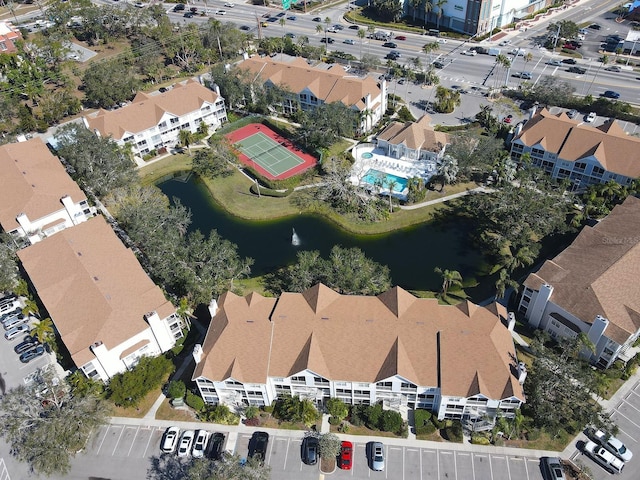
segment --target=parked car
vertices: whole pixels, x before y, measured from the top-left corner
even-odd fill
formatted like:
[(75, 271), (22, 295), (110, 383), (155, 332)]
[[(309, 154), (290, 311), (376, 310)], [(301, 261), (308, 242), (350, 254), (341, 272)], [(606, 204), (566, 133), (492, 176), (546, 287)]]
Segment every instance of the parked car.
[(195, 439), (193, 443), (192, 456), (195, 458), (202, 458), (204, 455), (205, 449), (207, 445), (207, 441), (209, 438), (209, 433), (205, 430), (197, 430), (195, 435)]
[(576, 50), (577, 48), (576, 46), (570, 43), (566, 43), (561, 47), (564, 49), (572, 50)]
[(608, 434), (601, 430), (596, 430), (591, 437), (602, 446), (624, 462), (629, 462), (633, 456), (632, 452), (625, 446), (625, 444), (615, 437)]
[(341, 441), (341, 447), (338, 465), (340, 469), (346, 470), (350, 470), (352, 468), (353, 446), (351, 442), (347, 441)]
[(577, 61), (573, 58), (566, 58), (562, 60), (562, 63), (566, 64), (570, 64), (573, 65), (577, 64)]
[(397, 48), (397, 44), (393, 42), (385, 42), (382, 46), (387, 48), (391, 48), (393, 49)]
[(218, 460), (221, 458), (224, 444), (225, 436), (221, 433), (215, 432), (210, 436), (205, 452), (206, 457), (213, 460)]
[(625, 463), (603, 447), (588, 439), (584, 446), (584, 453), (591, 457), (594, 461), (603, 467), (603, 468), (611, 473), (621, 473), (624, 467)]
[(567, 112), (567, 116), (571, 119), (575, 118), (578, 114), (579, 113), (576, 109), (572, 109)]
[(614, 99), (618, 99), (620, 98), (620, 94), (617, 92), (610, 90), (606, 90), (602, 95), (603, 97), (608, 98)]
[(34, 347), (39, 343), (35, 338), (28, 335), (27, 335), (22, 342), (15, 346), (14, 349), (15, 353), (20, 354), (21, 354), (30, 349)]
[(17, 308), (8, 312), (0, 317), (0, 322), (3, 326), (11, 321), (16, 317), (25, 317), (23, 316), (21, 308)]
[(555, 457), (541, 457), (541, 468), (547, 480), (565, 480), (565, 477), (560, 459), (561, 458)]
[(385, 466), (384, 455), (384, 448), (382, 442), (373, 442), (371, 446), (371, 469), (375, 471), (383, 471)]
[(552, 66), (561, 66), (562, 64), (562, 62), (558, 60), (554, 59), (547, 61), (546, 64)]
[(308, 436), (303, 439), (302, 446), (302, 460), (305, 464), (310, 465), (316, 465), (318, 458), (318, 438), (314, 436)]
[(161, 443), (161, 451), (165, 453), (172, 453), (175, 451), (178, 441), (180, 430), (178, 427), (172, 427), (167, 428), (164, 434)]
[(587, 69), (583, 67), (573, 66), (568, 69), (568, 72), (573, 73), (581, 74), (585, 74), (587, 71)]
[(585, 119), (586, 122), (589, 123), (593, 123), (597, 117), (596, 113), (594, 112), (590, 112)]
[(503, 118), (503, 122), (507, 124), (509, 124), (511, 123), (513, 119), (513, 115), (510, 114)]
[(616, 72), (620, 72), (621, 71), (621, 67), (617, 65), (612, 65), (605, 68), (606, 71)]
[(181, 437), (177, 453), (178, 457), (186, 457), (190, 455), (195, 433), (193, 430), (187, 430), (183, 432)]
[(269, 439), (268, 433), (258, 431), (254, 432), (249, 442), (249, 457), (256, 458), (263, 464), (266, 457), (267, 448)]
[(9, 340), (9, 341), (13, 340), (20, 335), (24, 333), (26, 333), (30, 330), (30, 326), (26, 324), (21, 324), (5, 332), (5, 339)]
[(9, 318), (3, 322), (3, 326), (6, 331), (11, 329), (19, 325), (27, 323), (29, 321), (29, 317), (25, 317), (24, 315), (20, 314), (17, 315), (10, 318)]
[(568, 43), (576, 47), (576, 48), (580, 48), (584, 45), (583, 44), (581, 41), (577, 40), (571, 40), (566, 43)]
[(475, 50), (464, 50), (460, 53), (463, 55), (471, 56), (475, 56), (477, 55), (477, 51)]
[(39, 357), (45, 353), (45, 349), (43, 345), (38, 344), (30, 349), (24, 352), (20, 355), (19, 360), (23, 363), (27, 363), (36, 358)]

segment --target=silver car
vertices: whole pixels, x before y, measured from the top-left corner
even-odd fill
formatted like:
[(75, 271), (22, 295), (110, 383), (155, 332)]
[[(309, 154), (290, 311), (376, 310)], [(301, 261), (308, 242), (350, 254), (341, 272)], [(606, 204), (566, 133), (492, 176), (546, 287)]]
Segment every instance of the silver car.
[(192, 430), (186, 430), (182, 435), (179, 445), (177, 455), (179, 457), (188, 457), (191, 453), (191, 449), (194, 438), (195, 432)]
[(385, 466), (384, 453), (384, 445), (380, 442), (373, 442), (371, 449), (371, 466), (372, 470), (377, 471), (383, 471)]

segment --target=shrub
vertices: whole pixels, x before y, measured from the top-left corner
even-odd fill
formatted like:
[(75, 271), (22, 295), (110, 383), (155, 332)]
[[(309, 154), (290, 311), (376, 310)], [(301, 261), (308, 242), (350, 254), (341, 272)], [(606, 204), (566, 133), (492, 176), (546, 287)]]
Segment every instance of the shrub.
[(266, 413), (270, 414), (273, 413), (274, 409), (273, 405), (267, 405), (263, 407), (263, 411)]
[(346, 434), (349, 432), (350, 428), (349, 424), (345, 422), (346, 423), (342, 423), (342, 424), (338, 429), (339, 432), (342, 433)]
[(179, 380), (175, 381), (175, 380), (170, 382), (167, 390), (168, 396), (172, 399), (182, 398), (185, 396), (186, 388), (185, 383)]
[(247, 418), (244, 423), (247, 426), (251, 426), (256, 427), (260, 425), (260, 420), (257, 418)]
[(443, 437), (450, 441), (455, 442), (462, 442), (463, 438), (462, 424), (458, 421), (455, 421), (451, 423), (451, 425), (446, 427), (443, 432)]
[(472, 432), (474, 433), (471, 433), (471, 442), (472, 444), (485, 445), (489, 445), (490, 443), (489, 438), (485, 435), (481, 433), (476, 432)]
[(331, 417), (337, 419), (335, 424), (339, 424), (349, 413), (348, 406), (344, 402), (337, 398), (329, 398), (326, 403), (326, 408), (327, 412), (331, 415)]
[(432, 420), (433, 415), (428, 410), (420, 409), (415, 409), (414, 412), (414, 419), (416, 432), (416, 435), (428, 435), (435, 432), (436, 428)]
[(403, 425), (403, 421), (402, 417), (399, 412), (391, 410), (387, 410), (382, 413), (379, 424), (382, 431), (395, 432), (393, 433), (401, 434)]
[(259, 414), (259, 410), (257, 406), (251, 405), (246, 408), (244, 413), (246, 418), (248, 419), (252, 419), (257, 418)]
[(318, 448), (320, 457), (325, 458), (335, 458), (340, 452), (341, 442), (340, 438), (336, 435), (332, 433), (328, 433), (320, 435), (319, 442)]
[(199, 412), (203, 410), (205, 406), (205, 402), (200, 396), (196, 395), (189, 391), (187, 391), (186, 394), (185, 403), (190, 407)]
[(332, 425), (337, 425), (341, 424), (342, 420), (337, 417), (331, 416), (330, 415), (328, 422)]
[(217, 405), (213, 406), (207, 406), (203, 413), (200, 416), (204, 421), (228, 425), (237, 425), (239, 422), (239, 417), (232, 413), (229, 408), (225, 405)]
[(107, 396), (115, 405), (127, 407), (136, 406), (143, 397), (152, 390), (159, 387), (166, 376), (171, 373), (174, 367), (170, 360), (163, 356), (156, 357), (155, 358), (144, 356), (139, 361), (137, 365), (131, 370), (115, 375), (109, 383)]
[(382, 418), (383, 414), (383, 410), (382, 405), (379, 403), (372, 406), (368, 407), (367, 412), (367, 417), (365, 421), (367, 427), (371, 429), (376, 429), (380, 428)]

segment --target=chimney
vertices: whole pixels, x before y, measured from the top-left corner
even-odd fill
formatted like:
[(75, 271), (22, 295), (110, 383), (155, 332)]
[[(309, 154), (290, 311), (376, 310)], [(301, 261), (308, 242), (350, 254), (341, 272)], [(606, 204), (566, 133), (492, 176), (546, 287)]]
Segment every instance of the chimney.
[(201, 345), (200, 344), (196, 344), (193, 349), (192, 355), (196, 363), (196, 364), (200, 363), (203, 353), (203, 350)]
[(526, 366), (523, 362), (519, 362), (518, 365), (517, 370), (518, 382), (522, 385), (523, 385), (527, 376), (527, 371)]
[(212, 319), (216, 314), (218, 309), (218, 305), (216, 300), (214, 299), (212, 299), (208, 307), (209, 312)]
[(508, 312), (508, 320), (507, 325), (508, 327), (508, 331), (513, 332), (515, 325), (516, 322), (515, 315), (513, 312)]

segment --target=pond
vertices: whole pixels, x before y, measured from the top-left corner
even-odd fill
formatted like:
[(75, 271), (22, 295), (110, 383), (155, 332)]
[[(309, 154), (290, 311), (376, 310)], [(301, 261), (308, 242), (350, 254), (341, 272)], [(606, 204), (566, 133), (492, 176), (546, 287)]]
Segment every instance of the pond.
[[(363, 236), (350, 234), (321, 217), (312, 215), (300, 215), (277, 220), (263, 221), (247, 221), (228, 214), (213, 200), (206, 187), (195, 175), (189, 175), (187, 179), (180, 177), (162, 182), (157, 186), (171, 199), (176, 198), (191, 211), (192, 217), (191, 231), (198, 229), (205, 234), (214, 229), (224, 238), (238, 245), (239, 254), (244, 257), (252, 257), (255, 262), (252, 268), (252, 275), (261, 275), (295, 262), (297, 252), (301, 250), (318, 250), (325, 259), (334, 245), (360, 248), (370, 258), (389, 267), (394, 285), (413, 290), (439, 290), (441, 282), (440, 276), (434, 273), (434, 267), (458, 270), (466, 281), (474, 278), (483, 258), (470, 244), (471, 224), (458, 219), (449, 223), (427, 223), (388, 234)], [(468, 291), (476, 302), (491, 294), (487, 287), (480, 290)]]

